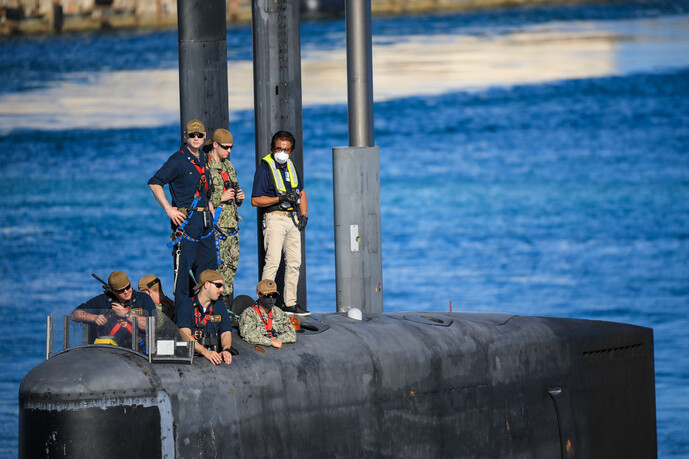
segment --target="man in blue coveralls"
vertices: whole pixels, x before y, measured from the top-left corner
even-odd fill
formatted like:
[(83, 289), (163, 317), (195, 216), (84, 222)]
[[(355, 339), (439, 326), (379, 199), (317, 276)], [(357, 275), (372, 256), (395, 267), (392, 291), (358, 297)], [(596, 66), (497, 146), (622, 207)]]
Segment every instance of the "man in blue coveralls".
[(71, 319), (76, 322), (92, 323), (98, 327), (96, 335), (100, 336), (109, 335), (120, 341), (119, 345), (126, 345), (127, 338), (131, 344), (132, 327), (136, 323), (140, 330), (145, 330), (145, 315), (152, 315), (156, 309), (152, 300), (148, 295), (133, 290), (128, 276), (123, 271), (114, 271), (109, 275), (107, 285), (102, 286), (106, 291), (80, 305), (72, 312)]
[[(172, 155), (148, 182), (155, 198), (170, 219), (173, 232), (169, 246), (173, 247), (175, 274), (173, 293), (177, 312), (183, 304), (190, 304), (190, 288), (193, 284), (189, 273), (192, 269), (194, 277), (198, 279), (198, 274), (207, 269), (215, 269), (217, 262), (213, 233), (213, 209), (209, 199), (211, 178), (206, 166), (208, 156), (201, 150), (205, 137), (205, 127), (200, 120), (192, 120), (187, 123), (185, 131), (186, 145)], [(169, 185), (172, 203), (168, 202), (163, 187), (165, 183)]]
[(195, 340), (195, 351), (203, 356), (213, 364), (217, 365), (221, 363), (230, 364), (232, 360), (231, 346), (232, 342), (231, 331), (231, 321), (225, 305), (222, 301), (215, 304), (223, 291), (223, 279), (220, 273), (214, 270), (206, 270), (199, 276), (199, 282), (193, 289), (197, 293), (190, 303), (186, 303), (183, 307), (177, 309), (178, 326), (183, 336), (190, 341)]

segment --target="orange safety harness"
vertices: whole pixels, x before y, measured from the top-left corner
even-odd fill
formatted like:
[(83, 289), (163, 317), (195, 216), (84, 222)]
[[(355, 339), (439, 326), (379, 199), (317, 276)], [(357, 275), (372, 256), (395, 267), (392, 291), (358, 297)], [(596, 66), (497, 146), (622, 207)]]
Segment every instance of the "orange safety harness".
[[(119, 330), (123, 328), (127, 330), (131, 335), (132, 333), (132, 326), (130, 322), (129, 322), (125, 319), (119, 319), (115, 325), (111, 330), (109, 334), (109, 336), (115, 336)], [(130, 309), (129, 307), (125, 307), (125, 308), (128, 313)]]
[(200, 340), (203, 336), (203, 331), (208, 321), (212, 315), (212, 310), (213, 304), (211, 303), (205, 313), (203, 319), (201, 318), (201, 314), (199, 310), (199, 306), (195, 307), (195, 328), (194, 335), (195, 339)]
[(227, 188), (224, 185), (224, 184), (229, 182), (230, 180), (229, 173), (226, 171), (221, 171), (221, 176), (223, 180), (223, 190), (224, 192)]
[[(189, 158), (191, 163), (196, 169), (200, 175), (199, 184), (197, 188), (197, 196), (200, 195), (201, 184), (203, 184), (207, 193), (209, 190), (209, 185), (205, 173), (205, 166), (200, 166), (192, 159), (194, 158)], [(180, 149), (179, 152), (184, 153), (183, 149)]]
[[(202, 184), (205, 188), (207, 194), (209, 191), (209, 186), (207, 178), (205, 172), (205, 166), (199, 166), (194, 159), (190, 157), (189, 160), (194, 167), (200, 175), (199, 181), (195, 195), (193, 199), (193, 203), (190, 210), (195, 210), (196, 206), (195, 204), (199, 201)], [(184, 151), (180, 148), (179, 152), (184, 154)]]
[[(198, 242), (198, 240), (191, 237), (185, 233), (185, 228), (194, 212), (196, 211), (200, 196), (202, 185), (204, 186), (207, 194), (209, 193), (209, 186), (205, 171), (205, 166), (199, 166), (190, 156), (189, 160), (196, 169), (200, 175), (199, 182), (191, 204), (188, 210), (188, 214), (184, 220), (175, 231), (172, 238), (173, 240), (167, 244), (169, 249), (171, 248), (179, 243), (184, 238), (194, 242)], [(214, 233), (214, 227), (209, 232), (199, 238), (204, 239)], [(175, 287), (177, 284), (177, 278), (175, 274)], [(183, 148), (178, 152), (184, 154)]]
[[(117, 322), (110, 331), (109, 336), (114, 337), (122, 330), (126, 330), (130, 336), (133, 336), (132, 324), (126, 319), (118, 319)], [(139, 350), (144, 354), (147, 354), (145, 342), (140, 336), (138, 339)], [(135, 307), (134, 311), (140, 314), (141, 310)], [(129, 312), (131, 311), (130, 307), (125, 307), (126, 311)], [(131, 315), (132, 321), (136, 320), (134, 315)], [(121, 339), (125, 339), (123, 336)]]

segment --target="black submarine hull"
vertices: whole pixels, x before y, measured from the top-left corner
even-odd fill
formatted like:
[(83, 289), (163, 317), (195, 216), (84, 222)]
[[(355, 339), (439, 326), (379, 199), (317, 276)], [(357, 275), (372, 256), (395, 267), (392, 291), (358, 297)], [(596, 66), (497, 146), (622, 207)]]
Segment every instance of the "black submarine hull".
[(296, 343), (277, 349), (252, 346), (233, 336), (234, 345), (240, 352), (230, 365), (214, 366), (198, 356), (192, 364), (150, 364), (140, 355), (115, 347), (79, 347), (54, 356), (27, 373), (19, 390), (19, 457), (126, 457), (143, 454), (147, 457), (354, 457), (505, 457), (536, 458), (657, 457), (653, 347), (653, 330), (637, 326), (598, 321), (477, 313), (399, 312), (365, 317), (360, 322), (339, 314), (316, 315), (302, 322), (306, 328)]

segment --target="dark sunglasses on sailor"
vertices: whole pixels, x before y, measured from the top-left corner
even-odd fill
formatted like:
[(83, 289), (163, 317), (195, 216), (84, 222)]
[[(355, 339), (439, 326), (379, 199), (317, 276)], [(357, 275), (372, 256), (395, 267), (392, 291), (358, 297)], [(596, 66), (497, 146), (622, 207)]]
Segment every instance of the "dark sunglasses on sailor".
[(131, 289), (131, 284), (129, 284), (123, 288), (115, 290), (114, 288), (113, 291), (114, 292), (118, 294), (122, 294), (126, 291), (130, 289)]
[(223, 283), (219, 282), (209, 282), (214, 285), (218, 288), (222, 288), (223, 287)]
[(233, 145), (225, 145), (218, 143), (218, 144), (221, 148), (225, 150), (229, 150), (233, 148)]
[(261, 295), (262, 297), (271, 298), (277, 298), (278, 294), (276, 293), (271, 293), (267, 294), (263, 294)]
[(190, 138), (203, 138), (204, 136), (204, 134), (198, 133), (189, 133), (188, 136)]

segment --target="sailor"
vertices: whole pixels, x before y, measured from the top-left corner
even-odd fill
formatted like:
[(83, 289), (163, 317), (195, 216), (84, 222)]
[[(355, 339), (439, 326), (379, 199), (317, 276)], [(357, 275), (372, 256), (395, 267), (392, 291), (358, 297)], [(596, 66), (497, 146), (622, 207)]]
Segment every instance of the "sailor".
[(221, 274), (214, 270), (206, 270), (199, 276), (199, 283), (193, 288), (196, 293), (191, 302), (177, 307), (177, 313), (178, 325), (183, 337), (189, 341), (195, 340), (195, 351), (202, 355), (214, 365), (222, 363), (230, 364), (232, 360), (232, 352), (231, 321), (225, 305), (221, 302), (216, 303), (222, 292), (223, 286), (223, 280)]
[(239, 257), (238, 222), (239, 218), (237, 208), (242, 205), (245, 198), (244, 192), (239, 188), (236, 171), (230, 160), (230, 154), (233, 147), (233, 136), (227, 129), (217, 129), (204, 150), (209, 151), (208, 159), (213, 191), (211, 197), (212, 204), (215, 209), (214, 223), (218, 270), (223, 277), (224, 288), (221, 298), (229, 309), (232, 305), (232, 301), (234, 294), (233, 284), (237, 269)]
[(295, 146), (294, 136), (286, 131), (278, 131), (273, 136), (271, 143), (271, 153), (263, 157), (254, 177), (251, 202), (252, 206), (263, 208), (263, 229), (265, 256), (262, 279), (274, 280), (284, 251), (285, 263), (284, 286), (283, 298), (284, 302), (283, 310), (286, 314), (305, 316), (311, 313), (297, 303), (297, 288), (299, 279), (301, 262), (301, 233), (305, 228), (308, 220), (307, 207), (307, 200), (302, 181), (289, 157)]
[(296, 339), (296, 333), (293, 325), (283, 311), (275, 305), (278, 293), (276, 283), (269, 279), (262, 279), (257, 286), (257, 304), (247, 308), (241, 314), (239, 325), (240, 336), (249, 343), (281, 348), (283, 343), (294, 343)]
[[(205, 137), (205, 127), (201, 121), (193, 119), (187, 123), (185, 131), (186, 145), (172, 155), (148, 182), (155, 198), (170, 219), (173, 232), (169, 245), (173, 250), (175, 273), (173, 292), (177, 311), (184, 303), (190, 303), (190, 287), (194, 283), (189, 271), (197, 279), (198, 274), (207, 269), (216, 269), (216, 256), (212, 224), (213, 218), (213, 208), (208, 199), (211, 193), (210, 174), (207, 168), (206, 154), (201, 150)], [(163, 188), (165, 184), (169, 185), (172, 204), (168, 201)]]
[(114, 271), (109, 275), (107, 284), (103, 286), (105, 292), (83, 303), (76, 308), (71, 315), (71, 321), (89, 323), (97, 325), (96, 336), (111, 336), (119, 345), (126, 346), (131, 345), (132, 326), (136, 324), (140, 330), (145, 330), (146, 326), (145, 316), (151, 315), (155, 310), (155, 305), (148, 295), (133, 290), (128, 276), (123, 271)]
[(175, 321), (175, 303), (165, 295), (162, 288), (162, 284), (159, 278), (152, 274), (147, 274), (140, 279), (138, 283), (138, 291), (144, 293), (148, 294), (151, 298), (157, 310), (166, 315), (170, 320)]

